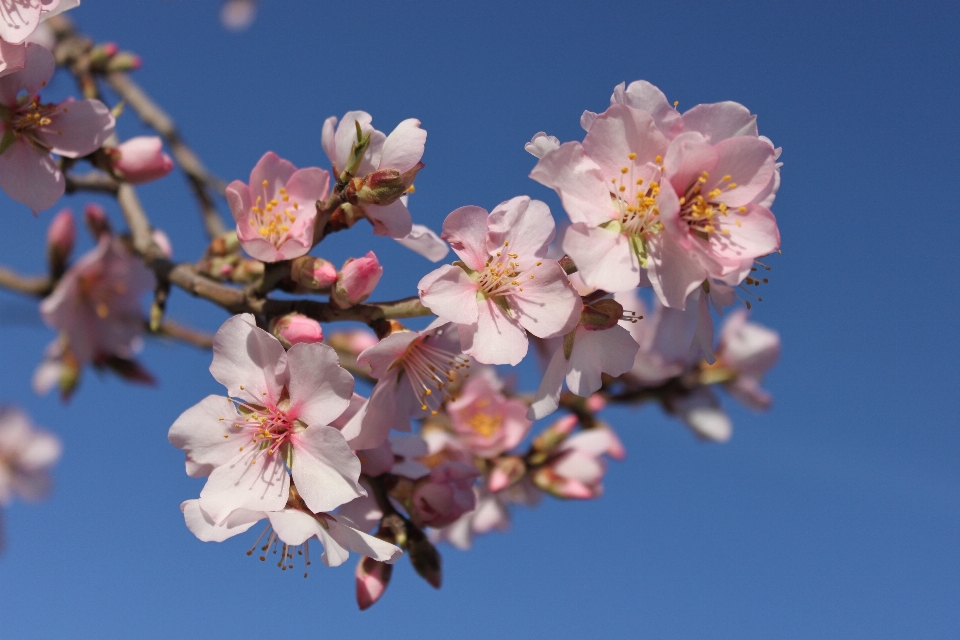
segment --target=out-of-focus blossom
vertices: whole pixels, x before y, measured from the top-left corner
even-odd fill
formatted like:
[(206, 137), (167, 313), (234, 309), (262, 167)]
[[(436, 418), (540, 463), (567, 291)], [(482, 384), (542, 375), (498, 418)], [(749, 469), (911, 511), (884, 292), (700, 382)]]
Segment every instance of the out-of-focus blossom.
[(62, 277), (54, 290), (39, 306), (44, 322), (65, 334), (70, 352), (82, 364), (93, 362), (98, 356), (115, 356), (125, 359), (131, 358), (140, 347), (139, 338), (143, 331), (144, 317), (141, 310), (140, 296), (154, 287), (155, 280), (152, 272), (128, 250), (121, 239), (106, 234), (101, 236), (96, 247), (79, 259)]
[(151, 234), (152, 239), (165, 257), (172, 258), (173, 254), (173, 247), (168, 235), (161, 229), (154, 229)]
[(444, 258), (449, 252), (449, 248), (445, 242), (434, 232), (426, 226), (413, 224), (410, 233), (406, 236), (402, 238), (396, 238), (396, 241), (403, 246), (425, 257), (433, 262), (438, 262)]
[(362, 423), (359, 449), (371, 449), (380, 445), (392, 429), (409, 432), (411, 418), (418, 418), (436, 412), (447, 397), (448, 387), (466, 372), (470, 362), (460, 353), (456, 328), (448, 325), (428, 329), (422, 332), (404, 331), (392, 333), (359, 355), (358, 365), (370, 371), (372, 377), (378, 380), (365, 407), (354, 419)]
[(210, 475), (200, 495), (200, 507), (218, 525), (237, 509), (272, 512), (282, 510), (287, 501), (292, 479), (303, 502), (312, 512), (327, 512), (365, 493), (359, 484), (360, 463), (347, 442), (353, 434), (330, 425), (351, 406), (353, 378), (341, 368), (334, 349), (322, 344), (295, 344), (287, 352), (276, 338), (256, 327), (252, 314), (243, 314), (228, 319), (214, 337), (212, 375), (227, 388), (228, 397), (211, 395), (183, 413), (170, 428), (168, 439), (187, 454), (187, 472), (191, 475)]
[[(397, 239), (406, 238), (412, 231), (411, 216), (401, 195), (411, 186), (418, 171), (423, 165), (421, 161), (427, 133), (420, 126), (420, 121), (415, 119), (403, 120), (388, 137), (372, 127), (372, 116), (363, 111), (350, 111), (340, 120), (332, 116), (325, 121), (322, 132), (322, 147), (332, 164), (336, 177), (351, 180), (353, 195), (350, 203), (344, 205), (355, 216), (364, 216), (372, 223), (376, 234)], [(354, 152), (361, 139), (369, 135), (369, 143), (361, 156), (357, 157)], [(353, 176), (358, 176), (359, 186), (352, 182)]]
[(306, 255), (294, 259), (291, 264), (291, 279), (298, 284), (313, 290), (322, 290), (331, 286), (337, 281), (337, 270), (333, 264), (321, 258)]
[(51, 221), (47, 234), (47, 258), (51, 273), (59, 275), (63, 272), (72, 252), (76, 236), (76, 227), (71, 209), (62, 209)]
[(500, 204), (491, 214), (478, 207), (468, 206), (455, 210), (445, 220), (441, 237), (450, 243), (460, 260), (429, 273), (418, 284), (421, 302), (442, 319), (457, 324), (463, 352), (486, 364), (516, 364), (522, 360), (528, 349), (527, 331), (541, 339), (565, 334), (576, 326), (582, 306), (581, 300), (558, 263), (545, 257), (555, 231), (554, 221), (545, 203), (521, 196)]
[(63, 336), (59, 336), (46, 347), (43, 359), (35, 371), (31, 382), (33, 390), (39, 395), (44, 395), (50, 392), (55, 386), (59, 388), (62, 400), (68, 399), (79, 383), (82, 365), (71, 352)]
[(686, 394), (667, 397), (665, 404), (669, 411), (681, 419), (693, 432), (698, 438), (719, 442), (728, 441), (732, 434), (732, 422), (721, 406), (718, 399), (711, 389), (704, 387), (698, 387)]
[(60, 458), (62, 446), (60, 440), (54, 435), (34, 427), (28, 417), (19, 409), (8, 407), (0, 407), (0, 506), (7, 507), (15, 497), (35, 502), (45, 497), (49, 490), (50, 482), (49, 470)]
[(12, 198), (30, 207), (35, 213), (53, 205), (65, 192), (65, 177), (50, 153), (70, 158), (82, 157), (98, 149), (114, 131), (114, 118), (104, 104), (96, 100), (67, 100), (57, 104), (41, 103), (39, 93), (53, 75), (55, 68), (53, 53), (38, 45), (26, 44), (24, 69), (0, 78), (0, 127), (3, 133), (0, 143), (0, 187)]
[(281, 343), (288, 350), (292, 345), (302, 343), (317, 343), (323, 341), (323, 332), (320, 323), (313, 319), (297, 313), (291, 313), (275, 319), (271, 324), (271, 332)]
[(312, 248), (316, 213), (316, 202), (326, 198), (329, 186), (329, 172), (313, 167), (298, 170), (294, 165), (271, 152), (266, 152), (251, 172), (249, 185), (235, 179), (226, 189), (226, 196), (237, 225), (237, 234), (243, 249), (253, 257), (266, 262), (275, 262), (305, 255)]
[(373, 292), (383, 273), (383, 269), (373, 251), (369, 251), (366, 255), (360, 258), (349, 258), (344, 264), (337, 276), (337, 280), (331, 293), (331, 300), (338, 306), (342, 308), (348, 308), (362, 302)]
[(44, 46), (49, 50), (53, 44), (52, 34), (43, 22), (48, 18), (80, 5), (80, 0), (6, 0), (0, 4), (0, 77), (24, 68), (26, 61), (26, 48), (28, 41)]
[(747, 320), (748, 311), (740, 309), (729, 316), (721, 331), (716, 364), (705, 371), (704, 377), (714, 373), (720, 376), (726, 390), (740, 402), (755, 410), (767, 410), (771, 403), (770, 393), (760, 387), (763, 377), (779, 358), (781, 349), (779, 334), (775, 331)]
[(371, 558), (362, 558), (358, 564), (355, 572), (356, 584), (356, 597), (360, 610), (365, 610), (377, 602), (384, 593), (389, 583), (392, 572), (392, 565), (377, 561)]
[(399, 548), (355, 528), (335, 515), (327, 513), (310, 513), (300, 505), (279, 508), (275, 511), (260, 511), (241, 508), (232, 511), (218, 522), (202, 507), (201, 500), (186, 500), (181, 506), (187, 526), (200, 540), (207, 542), (220, 542), (246, 531), (262, 519), (268, 519), (270, 523), (247, 554), (252, 556), (261, 543), (259, 558), (265, 561), (270, 554), (278, 556), (278, 565), (282, 570), (292, 569), (294, 560), (301, 550), (304, 558), (305, 569), (310, 566), (309, 551), (309, 540), (317, 537), (324, 550), (320, 560), (327, 566), (338, 566), (348, 559), (350, 551), (384, 562), (394, 563), (403, 553)]
[(328, 335), (328, 341), (330, 345), (339, 351), (344, 351), (355, 356), (355, 357), (367, 349), (379, 343), (379, 341), (374, 333), (367, 329), (356, 329), (345, 331), (337, 331)]
[(229, 31), (238, 32), (244, 31), (250, 27), (255, 19), (258, 7), (256, 0), (225, 0), (221, 6), (220, 13), (220, 21), (223, 27)]
[(414, 487), (410, 503), (410, 515), (418, 525), (439, 528), (449, 525), (465, 513), (474, 509), (476, 505), (476, 498), (473, 487), (481, 473), (471, 466), (457, 462), (444, 462), (431, 470), (429, 476), (419, 479)]
[(174, 166), (173, 160), (163, 151), (162, 138), (155, 136), (137, 136), (122, 143), (112, 151), (113, 161), (112, 165), (113, 169), (123, 180), (132, 184), (139, 184), (159, 179), (170, 173)]
[(421, 436), (412, 434), (397, 434), (393, 433), (376, 448), (355, 451), (361, 461), (361, 468), (363, 473), (372, 477), (388, 472), (400, 476), (415, 480), (420, 478), (430, 473), (430, 468), (417, 460), (429, 454), (429, 445)]
[(503, 384), (493, 369), (486, 368), (467, 381), (457, 399), (447, 404), (447, 410), (454, 430), (469, 450), (481, 457), (492, 458), (518, 445), (526, 435), (532, 423), (526, 416), (528, 405), (517, 399), (508, 399), (503, 393)]
[(581, 431), (563, 441), (558, 448), (556, 456), (546, 465), (534, 472), (533, 481), (540, 488), (560, 498), (589, 499), (599, 497), (603, 492), (602, 479), (607, 467), (600, 456), (607, 455), (619, 460), (625, 456), (624, 448), (613, 430), (605, 426), (599, 426), (591, 429)]

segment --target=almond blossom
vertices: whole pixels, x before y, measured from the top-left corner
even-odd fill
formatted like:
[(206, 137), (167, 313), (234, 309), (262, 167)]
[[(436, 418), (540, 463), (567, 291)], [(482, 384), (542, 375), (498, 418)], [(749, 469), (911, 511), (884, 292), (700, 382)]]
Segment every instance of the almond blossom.
[[(356, 208), (356, 214), (366, 217), (373, 225), (375, 234), (396, 239), (406, 238), (412, 232), (412, 220), (404, 200), (400, 198), (401, 194), (411, 186), (417, 173), (423, 165), (421, 161), (427, 133), (420, 128), (420, 121), (412, 118), (402, 121), (388, 136), (373, 128), (371, 115), (362, 111), (349, 111), (339, 120), (332, 116), (324, 122), (322, 133), (322, 146), (332, 165), (335, 175), (341, 178), (357, 176), (364, 177), (392, 178), (389, 187), (391, 195), (382, 204), (372, 201), (359, 200), (348, 205)], [(369, 144), (356, 167), (349, 167), (351, 155), (359, 136), (369, 136)], [(343, 175), (348, 169), (352, 169), (349, 176)]]
[(11, 198), (28, 206), (36, 213), (53, 205), (65, 192), (65, 177), (50, 153), (70, 158), (86, 156), (99, 148), (114, 131), (114, 118), (104, 104), (96, 100), (67, 100), (57, 104), (41, 103), (39, 92), (53, 76), (55, 65), (53, 54), (41, 45), (26, 44), (25, 68), (0, 78), (0, 128), (4, 132), (0, 141), (0, 186)]
[(567, 333), (576, 325), (582, 306), (580, 299), (558, 263), (545, 257), (555, 231), (555, 224), (546, 203), (521, 196), (499, 204), (489, 216), (483, 208), (472, 206), (463, 207), (446, 216), (441, 237), (452, 246), (461, 261), (440, 268), (423, 277), (418, 284), (421, 302), (441, 319), (458, 325), (462, 351), (485, 364), (516, 364), (522, 360), (528, 349), (527, 331), (538, 337), (545, 338)]
[(780, 355), (780, 339), (778, 333), (761, 325), (748, 321), (748, 311), (741, 309), (730, 315), (722, 328), (717, 353), (717, 361), (715, 365), (707, 368), (703, 375), (723, 382), (725, 390), (744, 405), (757, 410), (769, 409), (771, 402), (770, 394), (760, 387), (760, 382), (768, 370), (773, 367)]
[(129, 251), (121, 239), (104, 233), (94, 249), (83, 256), (64, 274), (51, 294), (40, 303), (40, 312), (45, 322), (62, 333), (73, 356), (81, 365), (95, 361), (98, 356), (115, 356), (129, 360), (139, 349), (144, 320), (140, 302), (141, 295), (154, 288), (155, 279), (153, 273)]
[(295, 344), (287, 352), (276, 338), (256, 327), (252, 314), (230, 317), (215, 335), (210, 373), (227, 388), (228, 397), (211, 395), (183, 413), (170, 428), (169, 441), (186, 452), (188, 475), (209, 475), (198, 505), (219, 525), (236, 509), (270, 512), (282, 510), (288, 499), (292, 480), (305, 505), (313, 512), (327, 512), (366, 493), (359, 484), (360, 463), (347, 442), (352, 432), (343, 433), (331, 424), (351, 406), (353, 379), (340, 365), (334, 350), (323, 344)]
[(607, 468), (601, 456), (606, 455), (618, 460), (625, 456), (625, 449), (613, 430), (605, 426), (601, 425), (593, 428), (581, 431), (568, 438), (558, 447), (556, 455), (544, 466), (534, 472), (533, 481), (540, 488), (560, 498), (590, 499), (599, 497), (603, 491), (602, 480)]
[(480, 472), (470, 465), (454, 461), (445, 461), (433, 468), (428, 476), (419, 479), (414, 486), (409, 505), (410, 516), (418, 525), (439, 528), (449, 525), (465, 513), (473, 510), (477, 506), (473, 487), (476, 479), (480, 477)]
[(528, 406), (521, 400), (507, 398), (503, 393), (503, 384), (492, 368), (485, 368), (464, 383), (458, 398), (447, 403), (446, 409), (454, 431), (469, 450), (480, 457), (492, 458), (517, 446), (527, 434), (532, 423), (527, 417)]
[(316, 202), (327, 197), (329, 186), (329, 173), (322, 169), (313, 167), (298, 170), (292, 163), (280, 158), (273, 151), (265, 153), (251, 172), (249, 186), (238, 179), (228, 185), (226, 195), (233, 217), (237, 224), (237, 235), (244, 250), (256, 259), (269, 263), (304, 256), (312, 248), (316, 216)]
[(16, 496), (33, 502), (46, 496), (50, 485), (49, 469), (60, 458), (62, 447), (60, 440), (52, 434), (34, 427), (28, 417), (18, 409), (10, 407), (0, 407), (0, 506), (8, 506)]
[(79, 5), (81, 0), (6, 0), (0, 4), (0, 77), (24, 68), (26, 61), (26, 42), (41, 25), (42, 21)]

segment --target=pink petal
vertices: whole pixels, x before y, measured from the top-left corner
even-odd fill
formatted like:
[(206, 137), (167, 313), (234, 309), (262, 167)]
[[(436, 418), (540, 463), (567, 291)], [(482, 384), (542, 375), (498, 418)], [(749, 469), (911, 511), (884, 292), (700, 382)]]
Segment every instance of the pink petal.
[(648, 257), (648, 275), (655, 291), (664, 305), (678, 309), (685, 309), (687, 296), (699, 286), (706, 278), (707, 274), (692, 253), (683, 249), (668, 234), (662, 233), (651, 238), (647, 245)]
[(354, 381), (352, 376), (340, 366), (339, 359), (335, 350), (327, 345), (319, 343), (300, 343), (292, 346), (287, 352), (288, 389), (291, 403), (290, 412), (308, 425), (328, 425), (344, 412), (350, 404), (353, 393)]
[(16, 141), (0, 155), (0, 186), (9, 197), (28, 206), (35, 213), (53, 206), (65, 192), (65, 179), (57, 164), (47, 152), (33, 148), (26, 140), (21, 139)]
[(639, 346), (626, 329), (618, 325), (605, 330), (589, 331), (578, 327), (567, 371), (566, 380), (568, 390), (581, 397), (588, 397), (601, 388), (601, 372), (615, 377), (620, 376), (632, 368)]
[(474, 324), (464, 324), (459, 328), (462, 352), (485, 364), (506, 364), (517, 365), (527, 353), (528, 343), (526, 332), (516, 319), (509, 318), (492, 298), (474, 304), (474, 308), (478, 308), (478, 317)]
[[(667, 148), (668, 141), (657, 128), (650, 114), (625, 105), (613, 105), (593, 122), (583, 142), (583, 150), (600, 167), (602, 176), (606, 182), (613, 178), (620, 178), (622, 168), (639, 167), (646, 164), (655, 162), (657, 156), (663, 156)], [(634, 159), (629, 158), (632, 153), (636, 155)]]
[(214, 522), (221, 523), (234, 511), (241, 508), (257, 511), (277, 511), (283, 508), (288, 499), (290, 478), (279, 455), (259, 455), (260, 451), (252, 445), (231, 461), (215, 468), (210, 474), (204, 487), (200, 494), (200, 506)]
[(188, 459), (195, 464), (219, 466), (228, 462), (239, 454), (239, 446), (248, 444), (250, 440), (233, 427), (234, 423), (238, 416), (235, 406), (230, 400), (222, 396), (209, 395), (197, 404), (183, 412), (169, 429), (168, 439), (173, 446), (186, 452)]
[(402, 555), (402, 551), (396, 546), (353, 528), (336, 517), (327, 515), (327, 522), (329, 529), (329, 535), (344, 547), (354, 552), (379, 561), (393, 564)]
[[(707, 192), (715, 188), (720, 188), (724, 193), (717, 199), (733, 208), (751, 203), (763, 192), (767, 189), (776, 172), (774, 150), (768, 142), (756, 138), (738, 137), (722, 141), (715, 146), (718, 156), (717, 164), (707, 183), (704, 184), (703, 192)], [(727, 175), (731, 176), (733, 182), (739, 186), (729, 191), (721, 178)]]
[[(348, 408), (337, 418), (328, 425), (341, 431), (349, 445), (351, 440), (359, 435), (360, 431), (360, 424), (352, 419), (358, 416), (364, 411), (367, 399), (353, 392)], [(351, 449), (356, 448), (351, 445)]]
[(386, 139), (383, 146), (379, 164), (379, 169), (392, 168), (404, 173), (418, 164), (423, 156), (427, 132), (421, 129), (419, 120), (411, 118), (401, 122)]
[[(268, 150), (260, 159), (251, 171), (249, 184), (254, 193), (259, 193), (262, 189), (266, 189), (267, 193), (275, 192), (286, 184), (296, 171), (296, 167), (288, 161), (279, 157), (276, 153)], [(261, 187), (264, 180), (268, 183), (268, 187)]]
[(469, 324), (476, 322), (478, 303), (476, 299), (478, 286), (459, 266), (446, 265), (426, 275), (418, 284), (421, 302), (434, 313), (440, 317), (458, 324)]
[(449, 243), (461, 260), (472, 270), (478, 271), (484, 268), (488, 256), (486, 244), (486, 238), (488, 227), (488, 214), (484, 209), (474, 206), (465, 206), (455, 210), (448, 215), (443, 224), (441, 238)]
[(555, 222), (546, 203), (523, 196), (519, 196), (498, 205), (491, 213), (487, 220), (488, 229), (486, 241), (486, 250), (489, 256), (499, 252), (516, 254), (520, 257), (513, 260), (521, 265), (522, 270), (532, 267), (537, 258), (543, 258), (555, 235)]
[(295, 437), (293, 443), (295, 454), (291, 470), (297, 489), (307, 506), (316, 513), (330, 511), (366, 493), (358, 483), (361, 467), (359, 459), (354, 455), (340, 431), (329, 426), (310, 426)]
[(59, 104), (58, 109), (51, 117), (51, 125), (38, 129), (37, 136), (56, 154), (72, 158), (82, 157), (96, 151), (114, 131), (114, 118), (107, 107), (98, 100), (83, 100), (79, 101), (66, 101)]
[(387, 236), (396, 239), (404, 238), (412, 232), (412, 220), (408, 209), (402, 200), (397, 200), (385, 206), (375, 205), (366, 205), (363, 209), (365, 215), (374, 226), (375, 235)]
[(554, 412), (559, 406), (559, 399), (567, 369), (568, 361), (565, 357), (562, 344), (555, 351), (543, 375), (542, 380), (526, 415), (529, 420), (538, 420)]
[(716, 174), (715, 169), (719, 156), (715, 147), (707, 143), (701, 134), (693, 132), (679, 134), (672, 142), (664, 155), (664, 170), (665, 176), (673, 186), (678, 196), (685, 196), (687, 191), (699, 178), (706, 171), (710, 177), (720, 178), (724, 174)]
[(14, 107), (17, 103), (18, 94), (23, 91), (30, 95), (34, 95), (47, 84), (52, 77), (55, 70), (55, 61), (52, 53), (40, 45), (27, 43), (24, 58), (24, 68), (19, 71), (0, 77), (0, 103), (9, 108)]
[[(343, 161), (337, 158), (335, 140), (336, 125), (338, 120), (336, 116), (331, 116), (326, 119), (322, 127), (321, 141), (321, 145), (331, 164), (336, 175), (343, 170)], [(334, 177), (339, 177), (339, 174)]]
[(300, 545), (312, 537), (318, 536), (322, 526), (313, 515), (294, 509), (287, 508), (267, 515), (274, 530), (284, 543), (295, 546)]
[(574, 223), (584, 223), (594, 226), (602, 224), (618, 217), (618, 213), (611, 204), (610, 191), (598, 165), (585, 155), (583, 148), (578, 142), (570, 142), (562, 145), (554, 151), (546, 153), (530, 174), (531, 179), (557, 191), (566, 212)]
[(199, 507), (199, 500), (194, 499), (183, 502), (180, 507), (184, 515), (185, 522), (189, 530), (200, 540), (206, 542), (221, 542), (248, 530), (257, 522), (263, 519), (267, 515), (261, 512), (239, 509), (229, 514), (223, 522), (218, 524)]
[(252, 314), (241, 314), (228, 319), (215, 334), (213, 348), (214, 355), (210, 370), (213, 377), (227, 388), (229, 396), (246, 399), (261, 403), (266, 400), (272, 403), (279, 402), (286, 375), (286, 353), (277, 339), (257, 327)]
[(449, 248), (445, 242), (434, 232), (428, 228), (422, 225), (413, 224), (410, 233), (406, 236), (402, 238), (395, 238), (395, 240), (403, 246), (419, 254), (433, 262), (438, 262), (444, 258), (449, 252)]
[(591, 288), (612, 292), (631, 290), (638, 286), (640, 279), (640, 270), (637, 258), (634, 254), (625, 235), (618, 231), (612, 231), (602, 227), (590, 227), (580, 222), (568, 228), (563, 241), (563, 249), (573, 260), (584, 283)]
[(357, 358), (358, 365), (369, 368), (372, 376), (377, 379), (383, 378), (389, 369), (399, 358), (403, 356), (410, 344), (420, 336), (420, 332), (410, 331), (402, 331), (392, 333), (376, 344), (363, 351)]
[(683, 131), (695, 131), (700, 133), (710, 142), (714, 144), (726, 139), (738, 136), (746, 136), (757, 137), (756, 115), (751, 115), (748, 109), (736, 102), (727, 101), (718, 103), (696, 105), (681, 116), (681, 126)]
[(611, 104), (624, 104), (649, 113), (658, 129), (666, 135), (672, 130), (680, 119), (680, 115), (661, 90), (647, 81), (640, 80), (632, 82), (625, 89), (623, 83), (616, 87), (611, 98)]
[(582, 309), (581, 299), (571, 284), (562, 268), (554, 261), (548, 260), (523, 275), (523, 291), (510, 296), (509, 305), (516, 314), (521, 326), (537, 337), (546, 338), (565, 334), (572, 330), (578, 323)]
[(0, 76), (4, 76), (21, 70), (25, 67), (26, 58), (25, 54), (26, 50), (26, 46), (12, 44), (0, 39)]

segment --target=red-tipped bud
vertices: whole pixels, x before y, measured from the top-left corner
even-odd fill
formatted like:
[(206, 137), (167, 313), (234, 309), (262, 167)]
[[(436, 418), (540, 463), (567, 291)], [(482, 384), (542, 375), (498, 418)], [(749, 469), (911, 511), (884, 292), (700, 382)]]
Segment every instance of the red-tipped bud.
[(52, 220), (47, 232), (47, 257), (51, 273), (58, 277), (64, 272), (66, 265), (73, 248), (76, 236), (76, 228), (71, 209), (62, 209)]
[(584, 306), (581, 315), (580, 324), (584, 326), (587, 330), (603, 330), (611, 328), (617, 324), (623, 315), (623, 308), (619, 303), (612, 299), (602, 299)]
[(574, 429), (578, 423), (578, 418), (571, 414), (563, 417), (540, 434), (534, 440), (532, 445), (535, 450), (546, 452), (551, 451), (561, 444)]
[(291, 313), (273, 320), (271, 324), (271, 332), (288, 350), (293, 344), (306, 343), (317, 343), (323, 341), (323, 333), (320, 323), (313, 319), (297, 313)]
[(96, 204), (90, 203), (84, 209), (84, 216), (85, 222), (94, 238), (98, 239), (103, 235), (108, 235), (112, 233), (110, 224), (105, 211), (102, 207)]
[(95, 45), (89, 52), (89, 59), (91, 67), (99, 70), (104, 69), (111, 58), (117, 54), (119, 49), (116, 43), (110, 42)]
[(163, 152), (162, 138), (155, 136), (138, 136), (124, 142), (114, 149), (112, 168), (119, 178), (132, 184), (139, 184), (155, 180), (163, 177), (170, 173), (174, 166), (173, 160)]
[(159, 229), (154, 229), (151, 235), (155, 243), (167, 259), (172, 258), (173, 251), (172, 249), (172, 245), (166, 233)]
[(348, 259), (338, 275), (331, 297), (332, 301), (341, 308), (348, 308), (360, 303), (370, 295), (380, 280), (383, 270), (375, 254), (371, 250), (365, 257), (354, 259)]
[(559, 498), (570, 499), (592, 499), (598, 496), (596, 491), (577, 479), (561, 476), (548, 467), (543, 467), (534, 472), (532, 478), (535, 485), (546, 492)]
[(521, 479), (526, 474), (526, 466), (524, 462), (520, 457), (514, 456), (504, 456), (497, 459), (491, 472), (488, 479), (488, 489), (492, 492), (496, 492), (501, 491), (511, 486)]
[(126, 72), (139, 69), (142, 65), (142, 60), (140, 56), (129, 52), (121, 51), (112, 56), (105, 64), (105, 72)]
[(337, 281), (337, 272), (333, 264), (323, 259), (307, 255), (294, 259), (291, 264), (291, 279), (306, 289), (319, 290), (327, 289)]
[(363, 557), (358, 564), (355, 572), (356, 580), (356, 597), (360, 610), (366, 610), (380, 599), (389, 584), (392, 575), (393, 565), (377, 561), (368, 557)]

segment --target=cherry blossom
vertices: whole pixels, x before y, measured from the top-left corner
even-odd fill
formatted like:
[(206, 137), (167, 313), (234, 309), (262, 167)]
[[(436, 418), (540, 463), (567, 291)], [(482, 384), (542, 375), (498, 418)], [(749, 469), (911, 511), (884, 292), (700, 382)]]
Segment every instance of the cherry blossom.
[(461, 260), (427, 274), (418, 284), (421, 302), (442, 319), (458, 325), (462, 351), (485, 364), (517, 364), (525, 356), (528, 347), (527, 330), (536, 337), (546, 338), (567, 333), (576, 325), (583, 304), (558, 263), (545, 257), (555, 231), (554, 221), (545, 203), (521, 196), (502, 203), (489, 215), (484, 209), (473, 206), (463, 207), (446, 216), (441, 237), (450, 243)]
[(328, 426), (351, 406), (353, 378), (340, 366), (334, 349), (322, 344), (295, 344), (287, 352), (275, 337), (256, 327), (252, 314), (243, 314), (228, 319), (214, 337), (214, 357), (209, 371), (227, 390), (229, 397), (211, 395), (183, 413), (169, 430), (169, 441), (187, 453), (187, 472), (191, 475), (210, 475), (200, 495), (200, 507), (219, 525), (236, 509), (272, 512), (281, 510), (287, 502), (291, 479), (307, 507), (314, 512), (327, 512), (365, 493), (359, 483), (360, 463), (347, 442), (354, 433)]
[(154, 288), (154, 275), (127, 248), (120, 238), (103, 234), (95, 248), (80, 258), (62, 277), (54, 290), (40, 305), (41, 316), (48, 325), (62, 332), (72, 355), (81, 365), (92, 362), (99, 356), (116, 356), (129, 360), (140, 348), (139, 338), (143, 331), (144, 318), (140, 304), (141, 295)]
[(26, 44), (24, 69), (0, 78), (0, 126), (3, 132), (0, 149), (0, 186), (11, 198), (28, 206), (36, 213), (53, 205), (65, 192), (65, 177), (50, 153), (74, 159), (85, 156), (98, 149), (113, 132), (115, 119), (104, 104), (96, 100), (67, 100), (57, 104), (41, 103), (39, 92), (53, 76), (55, 63), (52, 53), (38, 44)]
[(520, 400), (507, 398), (503, 393), (503, 384), (492, 368), (484, 368), (464, 384), (458, 398), (448, 403), (446, 407), (454, 431), (469, 450), (481, 457), (492, 458), (518, 445), (526, 435), (532, 423), (526, 416), (528, 406)]
[(286, 260), (305, 255), (313, 245), (314, 228), (316, 220), (316, 201), (326, 199), (329, 186), (329, 173), (322, 169), (312, 167), (298, 170), (294, 165), (268, 151), (258, 162), (251, 172), (249, 186), (238, 179), (229, 184), (226, 190), (226, 196), (236, 223), (238, 238), (245, 251), (255, 258), (267, 262)]
[(47, 494), (50, 484), (49, 469), (60, 458), (62, 446), (60, 440), (54, 435), (34, 427), (28, 417), (18, 409), (10, 407), (0, 407), (0, 506), (8, 506), (15, 496), (30, 501), (39, 500)]
[(602, 479), (607, 468), (601, 457), (606, 454), (618, 460), (625, 456), (625, 451), (614, 431), (608, 427), (601, 425), (590, 429), (581, 431), (564, 440), (553, 459), (534, 473), (533, 480), (538, 487), (558, 497), (582, 499), (598, 498), (603, 492)]

